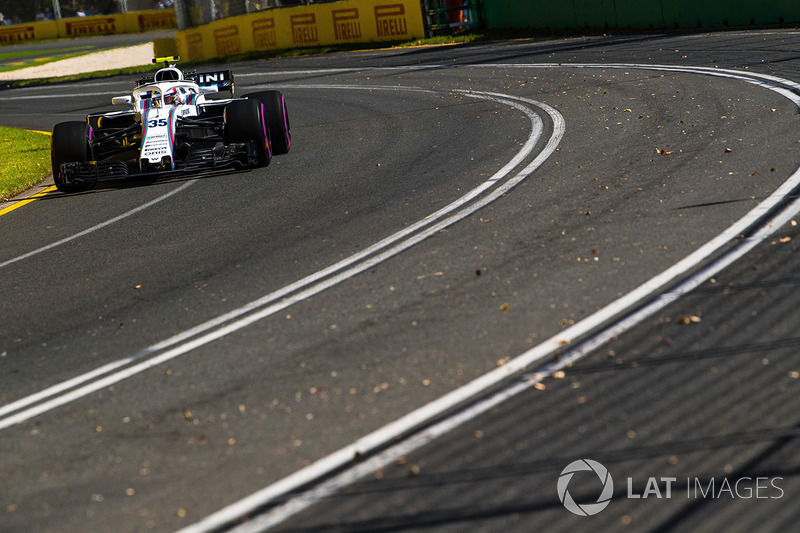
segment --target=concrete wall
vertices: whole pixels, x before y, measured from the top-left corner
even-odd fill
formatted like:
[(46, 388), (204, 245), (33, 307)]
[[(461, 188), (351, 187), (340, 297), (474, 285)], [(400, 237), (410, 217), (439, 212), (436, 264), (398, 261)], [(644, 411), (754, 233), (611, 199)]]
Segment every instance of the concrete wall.
[(800, 0), (482, 0), (487, 25), (490, 29), (517, 28), (552, 29), (647, 29), (652, 28), (661, 29), (735, 26), (780, 23), (800, 23)]

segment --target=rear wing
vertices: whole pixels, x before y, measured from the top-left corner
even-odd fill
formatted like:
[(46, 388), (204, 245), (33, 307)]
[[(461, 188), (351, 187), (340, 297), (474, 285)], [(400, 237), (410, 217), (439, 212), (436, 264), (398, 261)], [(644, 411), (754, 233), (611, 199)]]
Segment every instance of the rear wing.
[(218, 71), (198, 73), (187, 73), (184, 79), (197, 83), (202, 92), (212, 92), (229, 91), (233, 97), (234, 89), (234, 77), (232, 71), (228, 70)]

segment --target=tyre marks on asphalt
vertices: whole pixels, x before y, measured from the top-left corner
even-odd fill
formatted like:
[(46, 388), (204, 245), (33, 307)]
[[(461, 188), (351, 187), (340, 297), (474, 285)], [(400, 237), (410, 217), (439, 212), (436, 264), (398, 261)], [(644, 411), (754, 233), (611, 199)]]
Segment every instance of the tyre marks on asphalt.
[[(345, 447), (180, 531), (179, 533), (207, 533), (247, 519), (244, 523), (229, 530), (238, 533), (261, 532), (274, 526), (384, 466), (414, 451), (537, 384), (554, 373), (581, 359), (613, 338), (625, 332), (689, 292), (740, 258), (771, 236), (800, 212), (800, 200), (788, 201), (800, 185), (800, 168), (783, 185), (738, 221), (686, 258), (617, 300), (555, 336), (510, 360), (503, 366), (488, 373)], [(584, 64), (565, 67), (657, 70), (724, 77), (757, 85), (785, 97), (800, 108), (800, 98), (795, 92), (800, 86), (790, 81), (771, 76), (713, 69), (644, 65), (596, 65)], [(668, 286), (697, 268), (724, 247), (739, 240), (737, 245), (675, 287), (665, 291)], [(537, 65), (480, 65), (492, 68), (556, 68), (561, 65), (541, 64)], [(493, 387), (520, 373), (526, 373), (487, 397), (479, 398)], [(558, 360), (542, 365), (542, 361), (559, 353)], [(580, 340), (570, 349), (565, 348), (576, 340)]]

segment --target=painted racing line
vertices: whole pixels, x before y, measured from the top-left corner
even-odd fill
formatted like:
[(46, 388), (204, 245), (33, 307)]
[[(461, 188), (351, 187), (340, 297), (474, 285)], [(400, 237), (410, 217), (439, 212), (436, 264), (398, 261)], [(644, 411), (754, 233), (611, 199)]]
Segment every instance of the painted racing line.
[[(532, 368), (557, 351), (564, 351), (564, 340), (573, 340), (594, 334), (588, 341), (563, 355), (559, 365), (579, 359), (614, 335), (618, 335), (646, 318), (661, 306), (667, 305), (755, 247), (800, 211), (800, 199), (790, 203), (776, 214), (800, 183), (800, 168), (783, 185), (736, 223), (693, 253), (644, 284), (552, 338), (517, 356), (504, 365), (379, 429), (345, 447), (186, 528), (181, 533), (205, 532), (228, 526), (245, 517), (253, 518), (235, 531), (260, 531), (285, 519), (388, 462), (397, 454), (404, 455), (548, 376), (558, 368), (547, 365), (484, 400), (443, 419), (444, 415), (511, 377)], [(255, 301), (123, 359), (0, 408), (0, 431), (132, 376), (216, 340), (323, 291), (398, 254), (493, 202), (535, 171), (554, 152), (565, 132), (565, 121), (554, 108), (533, 100), (504, 94), (474, 91), (452, 91), (463, 95), (502, 103), (524, 112), (531, 120), (531, 134), (519, 154), (494, 176), (442, 210), (340, 262)], [(719, 76), (755, 84), (782, 95), (800, 107), (800, 98), (792, 91), (800, 88), (789, 80), (763, 75), (718, 69), (630, 64), (504, 64), (439, 67), (444, 68), (619, 68), (664, 71)], [(752, 235), (675, 289), (653, 298), (677, 279), (684, 276), (751, 229)], [(342, 472), (312, 490), (300, 493), (268, 513), (253, 517), (255, 510), (265, 508), (273, 501), (338, 471)], [(543, 130), (541, 111), (549, 117), (553, 131), (541, 152), (522, 170), (505, 180), (532, 155)], [(309, 88), (443, 92), (409, 87), (386, 87), (298, 85), (290, 87)], [(625, 320), (604, 327), (609, 321), (651, 300)], [(400, 443), (376, 455), (376, 451), (403, 437)], [(439, 420), (422, 432), (412, 433), (417, 427)], [(375, 70), (361, 68), (336, 70), (340, 72)], [(355, 464), (354, 457), (367, 457), (366, 461)], [(281, 75), (285, 73), (272, 72), (262, 74)]]
[[(27, 259), (35, 255), (48, 251), (106, 227), (140, 212), (184, 190), (196, 182), (196, 180), (192, 180), (148, 202), (110, 219), (95, 225), (82, 231), (31, 251), (1, 262), (0, 263), (0, 269), (14, 263)], [(24, 205), (55, 190), (55, 186), (12, 206), (7, 210), (15, 209)], [(1, 417), (4, 409), (0, 408), (0, 415)]]
[[(23, 199), (10, 201), (8, 206), (0, 209), (0, 216), (4, 215), (24, 206), (55, 191), (57, 187), (51, 186), (46, 188), (38, 193)], [(0, 268), (3, 266), (1, 263)]]

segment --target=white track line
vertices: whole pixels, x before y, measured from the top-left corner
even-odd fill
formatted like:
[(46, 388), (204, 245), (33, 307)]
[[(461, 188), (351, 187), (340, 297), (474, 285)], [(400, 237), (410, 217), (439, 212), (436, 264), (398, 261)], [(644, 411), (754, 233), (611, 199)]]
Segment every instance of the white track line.
[[(587, 335), (624, 311), (640, 304), (655, 293), (695, 268), (760, 220), (786, 198), (800, 183), (800, 168), (769, 197), (722, 233), (672, 267), (578, 323), (486, 374), (360, 439), (355, 442), (179, 531), (179, 533), (207, 533), (236, 521), (282, 497), (353, 462), (355, 457), (367, 455), (425, 423), (468, 401), (515, 374), (522, 372), (558, 351), (563, 351), (565, 342)], [(260, 531), (277, 524), (397, 457), (414, 450), (524, 390), (557, 369), (546, 366), (528, 380), (515, 384), (465, 411), (445, 420), (366, 461), (362, 466), (354, 465), (327, 482), (296, 496), (263, 516), (259, 516), (235, 529), (237, 533)], [(667, 305), (746, 253), (800, 211), (799, 199), (748, 240), (726, 255), (713, 266), (697, 274), (678, 288), (659, 297), (655, 304), (619, 323), (613, 331), (617, 334), (636, 325), (660, 308)], [(723, 73), (697, 68), (664, 67), (662, 70), (729, 77), (764, 87), (786, 97), (799, 106), (797, 96), (770, 82), (777, 82), (790, 87), (792, 82), (778, 78), (767, 81), (760, 75), (758, 80), (733, 71)], [(585, 344), (585, 349), (576, 349), (569, 353), (569, 361), (573, 363), (613, 336), (607, 332), (602, 332)], [(581, 65), (577, 68), (645, 68), (637, 65)], [(540, 105), (524, 97), (519, 100)], [(647, 65), (646, 69), (656, 70), (657, 66)], [(557, 368), (567, 365), (566, 359)], [(548, 64), (537, 67), (554, 67)], [(568, 68), (577, 65), (562, 65)]]
[[(494, 383), (508, 377), (512, 373), (503, 371), (502, 366), (499, 370), (502, 375), (499, 379), (495, 380), (496, 370), (395, 421), (276, 483), (223, 509), (201, 521), (181, 530), (181, 533), (192, 533), (212, 531), (229, 523), (272, 500), (312, 481), (327, 473), (346, 465), (356, 457), (380, 447), (417, 426), (422, 422), (435, 418), (456, 405), (463, 403), (465, 398), (478, 394)], [(527, 177), (549, 158), (558, 146), (565, 132), (565, 123), (563, 117), (552, 107), (527, 99), (516, 98), (541, 108), (548, 114), (553, 122), (554, 132), (543, 151), (524, 169), (512, 179), (504, 183), (492, 196), (483, 199), (469, 208), (470, 213), (465, 213), (460, 218), (467, 216), (505, 193)], [(443, 223), (432, 228), (432, 234), (439, 232)], [(475, 93), (487, 96), (499, 96), (495, 93)]]
[(482, 63), (484, 64), (459, 64), (451, 65), (437, 64), (410, 66), (385, 67), (336, 68), (313, 70), (266, 71), (242, 74), (236, 77), (244, 77), (289, 76), (330, 74), (347, 74), (360, 72), (395, 71), (449, 70), (468, 69), (535, 69), (550, 68), (554, 69), (565, 68), (590, 69), (630, 69), (697, 74), (735, 79), (764, 87), (789, 99), (800, 107), (800, 96), (790, 90), (800, 91), (800, 84), (787, 79), (771, 75), (753, 72), (744, 72), (731, 69), (704, 67), (689, 67), (651, 64), (589, 63), (527, 63), (507, 64)]
[(672, 72), (696, 74), (733, 79), (756, 85), (774, 92), (788, 99), (800, 108), (800, 96), (791, 90), (800, 91), (800, 84), (780, 77), (758, 73), (743, 72), (730, 69), (703, 67), (687, 67), (646, 64), (592, 64), (582, 63), (566, 64), (544, 63), (533, 63), (529, 64), (490, 64), (476, 65), (475, 68), (497, 68), (501, 67), (518, 69), (535, 68), (566, 68), (589, 69), (630, 69), (666, 72)]
[[(543, 123), (538, 114), (521, 103), (503, 98), (499, 95), (465, 95), (506, 104), (527, 114), (531, 124), (529, 138), (512, 160), (490, 178), (449, 205), (410, 226), (355, 254), (333, 265), (241, 307), (149, 347), (132, 356), (121, 359), (13, 402), (0, 408), (0, 430), (10, 427), (109, 386), (217, 340), (315, 295), (394, 256), (432, 236), (498, 198), (526, 177), (554, 151), (563, 134), (563, 119), (555, 113), (562, 127), (556, 130), (542, 153), (522, 172), (473, 205), (465, 207), (508, 175), (533, 152), (543, 132)], [(356, 87), (360, 90), (378, 90), (378, 87)], [(353, 88), (340, 86), (326, 86), (326, 88)], [(428, 90), (403, 88), (423, 92), (432, 92)], [(114, 374), (103, 376), (117, 370)]]
[[(621, 335), (688, 293), (745, 255), (766, 239), (800, 212), (800, 200), (796, 200), (766, 226), (732, 250), (675, 288), (659, 296), (651, 303), (567, 352), (560, 355), (559, 359), (510, 384), (492, 395), (419, 432), (364, 461), (356, 463), (352, 467), (265, 513), (229, 530), (229, 533), (260, 533), (283, 522), (292, 516), (329, 497), (388, 464), (392, 463), (534, 386), (557, 371), (565, 369), (612, 339)], [(208, 529), (183, 529), (180, 533), (200, 533), (215, 529), (219, 525)], [(269, 501), (274, 500), (288, 492), (273, 494)], [(245, 516), (254, 509), (250, 509), (237, 517)], [(268, 502), (260, 502), (260, 507)], [(519, 357), (527, 356), (527, 352)]]
[[(8, 260), (0, 262), (0, 269), (9, 265), (47, 251), (99, 230), (142, 211), (184, 190), (197, 181), (192, 180), (163, 195), (137, 207), (118, 216), (96, 225), (73, 235)], [(0, 414), (2, 414), (2, 409), (0, 409)]]

